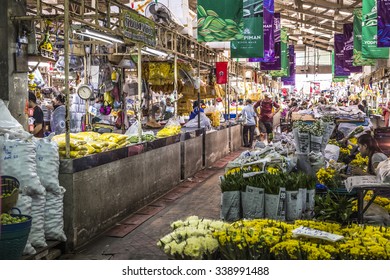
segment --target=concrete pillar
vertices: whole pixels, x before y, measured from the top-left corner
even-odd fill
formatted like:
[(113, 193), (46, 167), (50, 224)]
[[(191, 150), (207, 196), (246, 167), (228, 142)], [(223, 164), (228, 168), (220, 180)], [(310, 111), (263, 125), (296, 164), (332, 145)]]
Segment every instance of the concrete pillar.
[(2, 0), (0, 7), (0, 86), (0, 99), (2, 99), (6, 102), (11, 113), (23, 126), (27, 126), (27, 118), (24, 112), (25, 103), (27, 98), (28, 86), (28, 80), (27, 73), (16, 73), (15, 68), (15, 59), (17, 36), (17, 22), (10, 21), (10, 16), (18, 16), (26, 14), (26, 0)]

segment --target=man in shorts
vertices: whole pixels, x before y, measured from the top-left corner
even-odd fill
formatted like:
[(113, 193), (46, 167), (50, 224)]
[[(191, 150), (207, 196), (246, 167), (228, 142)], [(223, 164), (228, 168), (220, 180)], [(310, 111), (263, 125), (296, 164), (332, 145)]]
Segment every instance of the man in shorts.
[[(258, 101), (254, 104), (254, 108), (257, 113), (259, 111), (256, 109), (260, 107), (260, 113), (258, 113), (259, 121), (259, 128), (263, 139), (260, 140), (265, 140), (263, 135), (267, 135), (267, 140), (269, 143), (272, 139), (273, 125), (273, 116), (279, 111), (280, 107), (280, 105), (272, 100), (271, 97), (270, 93), (265, 93), (263, 99)], [(273, 108), (275, 108), (274, 112), (273, 113)]]

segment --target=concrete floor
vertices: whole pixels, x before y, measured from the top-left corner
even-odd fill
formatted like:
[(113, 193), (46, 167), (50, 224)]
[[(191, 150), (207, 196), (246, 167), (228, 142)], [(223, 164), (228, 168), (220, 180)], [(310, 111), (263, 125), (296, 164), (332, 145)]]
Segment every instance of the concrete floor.
[(168, 259), (166, 255), (156, 246), (158, 239), (171, 232), (170, 224), (175, 221), (193, 215), (206, 218), (219, 219), (220, 213), (220, 197), (219, 176), (223, 175), (225, 165), (230, 161), (237, 157), (243, 150), (239, 150), (216, 162), (211, 168), (205, 169), (200, 171), (192, 177), (180, 183), (176, 188), (140, 210), (100, 236), (86, 245), (71, 254), (62, 255), (59, 259), (88, 260), (100, 259), (107, 260), (151, 260), (156, 259), (161, 260)]

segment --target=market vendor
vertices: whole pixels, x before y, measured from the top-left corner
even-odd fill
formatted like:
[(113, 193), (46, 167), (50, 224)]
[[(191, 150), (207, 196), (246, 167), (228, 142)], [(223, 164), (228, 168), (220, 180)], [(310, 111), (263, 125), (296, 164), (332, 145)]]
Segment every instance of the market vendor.
[[(273, 128), (273, 118), (275, 114), (279, 111), (280, 107), (280, 105), (272, 100), (271, 97), (270, 93), (265, 93), (264, 98), (264, 99), (258, 101), (254, 104), (254, 108), (255, 112), (260, 106), (260, 113), (258, 113), (259, 121), (259, 126), (261, 133), (262, 140), (266, 140), (264, 139), (265, 133), (267, 136), (267, 140), (270, 141), (272, 136)], [(273, 109), (275, 109), (274, 111), (273, 113)]]
[(58, 94), (53, 100), (53, 111), (51, 115), (50, 125), (52, 133), (54, 131), (56, 135), (60, 134), (65, 133), (65, 98), (63, 94)]
[(163, 120), (167, 120), (174, 116), (174, 111), (175, 109), (173, 105), (170, 97), (168, 97), (167, 99), (166, 97), (165, 105), (163, 111)]
[(367, 133), (362, 135), (358, 138), (358, 146), (362, 157), (364, 157), (368, 156), (369, 159), (368, 164), (368, 173), (372, 175), (375, 175), (375, 170), (380, 162), (384, 161), (388, 158), (382, 151), (379, 147), (377, 142), (375, 138), (370, 134)]
[(33, 125), (33, 129), (30, 129), (31, 134), (38, 138), (43, 138), (44, 136), (44, 117), (42, 109), (37, 105), (37, 99), (34, 93), (29, 91), (28, 107), (33, 109), (31, 115), (29, 113), (29, 124)]
[(194, 101), (193, 106), (193, 111), (190, 113), (189, 120), (193, 119), (197, 116), (199, 112), (203, 112), (204, 114), (204, 109), (200, 107), (200, 108), (199, 110), (199, 105), (198, 101)]

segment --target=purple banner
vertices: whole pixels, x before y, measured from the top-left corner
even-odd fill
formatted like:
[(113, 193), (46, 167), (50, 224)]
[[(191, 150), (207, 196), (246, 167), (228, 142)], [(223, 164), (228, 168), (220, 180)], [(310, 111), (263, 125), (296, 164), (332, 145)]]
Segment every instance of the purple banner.
[(295, 56), (294, 45), (289, 45), (289, 68), (290, 76), (288, 77), (282, 77), (281, 79), (284, 85), (296, 86), (295, 85), (295, 76), (296, 72), (295, 65)]
[(353, 66), (353, 56), (354, 44), (353, 27), (353, 23), (343, 24), (344, 38), (344, 68), (348, 69), (351, 73), (358, 73), (362, 72), (362, 66)]
[(350, 73), (349, 69), (344, 68), (344, 47), (345, 43), (344, 34), (335, 34), (334, 37), (334, 42), (335, 62), (335, 66), (334, 64), (335, 70), (335, 76), (348, 76), (351, 74)]
[(390, 0), (377, 0), (377, 47), (390, 47)]
[(261, 62), (261, 70), (267, 71), (270, 70), (281, 70), (281, 28), (280, 13), (274, 13), (274, 61), (272, 62)]
[(264, 54), (263, 58), (249, 58), (249, 62), (274, 62), (275, 60), (274, 34), (274, 0), (263, 0), (263, 23), (264, 45)]

